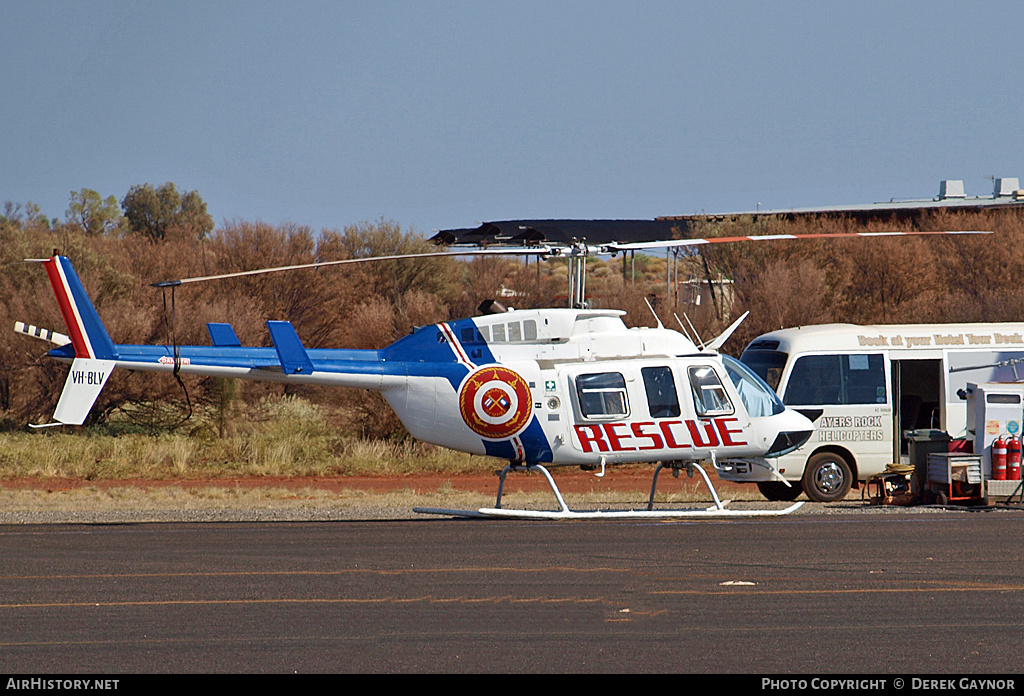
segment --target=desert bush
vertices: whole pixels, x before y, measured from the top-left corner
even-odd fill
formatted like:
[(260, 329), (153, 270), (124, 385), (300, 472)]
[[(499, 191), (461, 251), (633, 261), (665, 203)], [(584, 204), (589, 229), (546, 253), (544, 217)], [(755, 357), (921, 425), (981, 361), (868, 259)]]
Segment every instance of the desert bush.
[[(0, 219), (0, 322), (10, 327), (16, 320), (65, 331), (43, 269), (22, 259), (48, 257), (56, 249), (71, 258), (115, 343), (207, 344), (206, 322), (229, 321), (244, 345), (270, 346), (266, 319), (290, 320), (306, 346), (380, 349), (419, 326), (475, 314), (480, 303), (494, 298), (517, 308), (564, 306), (567, 287), (566, 260), (489, 257), (461, 260), (444, 257), (348, 265), (231, 279), (162, 290), (150, 286), (155, 281), (316, 262), (435, 251), (420, 235), (385, 220), (317, 232), (302, 226), (229, 221), (210, 233), (136, 234), (123, 223), (95, 226), (77, 213), (64, 223), (50, 223), (34, 207), (7, 205)], [(872, 240), (807, 240), (708, 246), (679, 258), (680, 278), (732, 280), (732, 295), (698, 307), (678, 302), (666, 288), (667, 259), (655, 255), (591, 260), (588, 290), (593, 306), (627, 310), (626, 324), (677, 328), (676, 315), (684, 314), (704, 339), (715, 335), (747, 309), (751, 314), (725, 348), (737, 354), (752, 337), (778, 327), (832, 321), (879, 323), (918, 321), (1007, 321), (1024, 319), (1024, 287), (1016, 280), (1024, 275), (1024, 213), (1016, 209), (975, 213), (936, 212), (914, 220), (885, 222), (885, 229), (993, 229), (996, 235)], [(298, 398), (323, 410), (309, 421), (339, 434), (401, 441), (408, 436), (379, 394), (354, 390), (181, 377), (115, 370), (88, 420), (122, 435), (170, 431), (234, 438), (233, 419), (243, 423), (263, 412), (272, 399)], [(47, 357), (44, 343), (8, 332), (0, 332), (0, 428), (16, 428), (50, 419), (68, 370)], [(688, 236), (735, 236), (784, 233), (802, 235), (864, 230), (864, 225), (839, 215), (792, 220), (764, 217), (698, 222)]]

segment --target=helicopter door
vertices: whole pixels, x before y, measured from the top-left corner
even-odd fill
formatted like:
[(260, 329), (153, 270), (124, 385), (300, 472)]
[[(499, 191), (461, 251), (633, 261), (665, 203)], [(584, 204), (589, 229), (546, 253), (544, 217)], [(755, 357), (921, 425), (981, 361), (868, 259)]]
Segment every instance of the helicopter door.
[(572, 441), (574, 449), (584, 454), (606, 453), (620, 456), (630, 449), (624, 441), (628, 436), (628, 421), (631, 415), (630, 382), (635, 382), (635, 376), (627, 365), (587, 365), (570, 368), (561, 379), (567, 379), (572, 424)]
[(720, 377), (711, 365), (692, 365), (687, 368), (687, 373), (696, 409), (696, 415), (700, 418), (709, 418), (733, 415), (735, 410), (724, 385)]
[(715, 449), (720, 445), (728, 447), (746, 445), (750, 440), (746, 431), (751, 425), (749, 415), (742, 405), (743, 401), (736, 392), (731, 390), (734, 385), (723, 377), (712, 365), (691, 364), (686, 367), (686, 376), (689, 383), (694, 408), (697, 419), (693, 433), (693, 445), (695, 449)]

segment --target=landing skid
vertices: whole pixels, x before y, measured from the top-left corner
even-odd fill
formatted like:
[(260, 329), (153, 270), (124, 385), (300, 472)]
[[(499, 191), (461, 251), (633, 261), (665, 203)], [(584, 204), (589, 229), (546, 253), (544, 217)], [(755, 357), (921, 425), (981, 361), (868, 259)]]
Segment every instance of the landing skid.
[[(564, 519), (663, 519), (699, 517), (705, 518), (756, 517), (787, 515), (802, 507), (802, 501), (783, 509), (745, 510), (728, 509), (724, 507), (731, 501), (721, 501), (706, 472), (696, 463), (659, 464), (655, 471), (650, 497), (645, 510), (616, 510), (574, 511), (569, 508), (548, 470), (539, 464), (512, 464), (505, 467), (499, 475), (499, 485), (495, 507), (478, 509), (474, 511), (437, 508), (415, 508), (413, 512), (467, 518)], [(671, 468), (676, 476), (683, 465), (690, 474), (694, 470), (700, 473), (714, 500), (714, 505), (706, 508), (670, 510), (653, 510), (654, 498), (659, 474), (663, 468)], [(509, 471), (539, 471), (544, 475), (558, 503), (559, 510), (502, 509), (501, 502), (505, 478)]]

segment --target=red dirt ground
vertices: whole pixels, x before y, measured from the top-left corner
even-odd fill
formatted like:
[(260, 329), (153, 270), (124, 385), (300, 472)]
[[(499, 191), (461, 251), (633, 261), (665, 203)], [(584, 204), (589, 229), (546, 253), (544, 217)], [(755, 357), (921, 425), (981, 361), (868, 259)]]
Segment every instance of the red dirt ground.
[[(358, 490), (382, 493), (405, 490), (432, 491), (447, 487), (460, 491), (471, 491), (496, 495), (499, 481), (497, 475), (449, 475), (418, 474), (406, 476), (273, 477), (249, 477), (202, 479), (116, 479), (98, 480), (55, 478), (20, 478), (0, 481), (0, 488), (60, 491), (91, 487), (103, 489), (126, 487), (149, 489), (172, 486), (189, 489), (213, 487), (218, 488), (310, 488), (331, 491)], [(637, 491), (649, 495), (654, 470), (647, 471), (608, 471), (604, 477), (596, 477), (594, 473), (577, 470), (554, 470), (552, 474), (559, 488), (566, 493), (581, 493), (609, 491)], [(506, 476), (505, 492), (548, 491), (547, 481), (538, 473), (518, 473)], [(663, 471), (659, 477), (659, 492), (677, 491), (682, 483), (703, 486), (700, 477), (672, 479), (670, 472)], [(720, 496), (728, 497), (730, 490), (750, 490), (745, 486), (719, 481), (711, 475)]]

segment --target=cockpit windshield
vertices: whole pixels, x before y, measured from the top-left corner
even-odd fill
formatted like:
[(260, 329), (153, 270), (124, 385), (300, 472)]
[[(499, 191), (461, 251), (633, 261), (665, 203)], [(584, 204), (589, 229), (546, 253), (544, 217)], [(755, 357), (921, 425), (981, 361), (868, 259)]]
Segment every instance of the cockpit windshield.
[(727, 372), (734, 385), (749, 416), (754, 417), (764, 417), (778, 414), (784, 411), (785, 407), (775, 392), (756, 374), (748, 367), (739, 361), (727, 355), (722, 355), (723, 362)]

